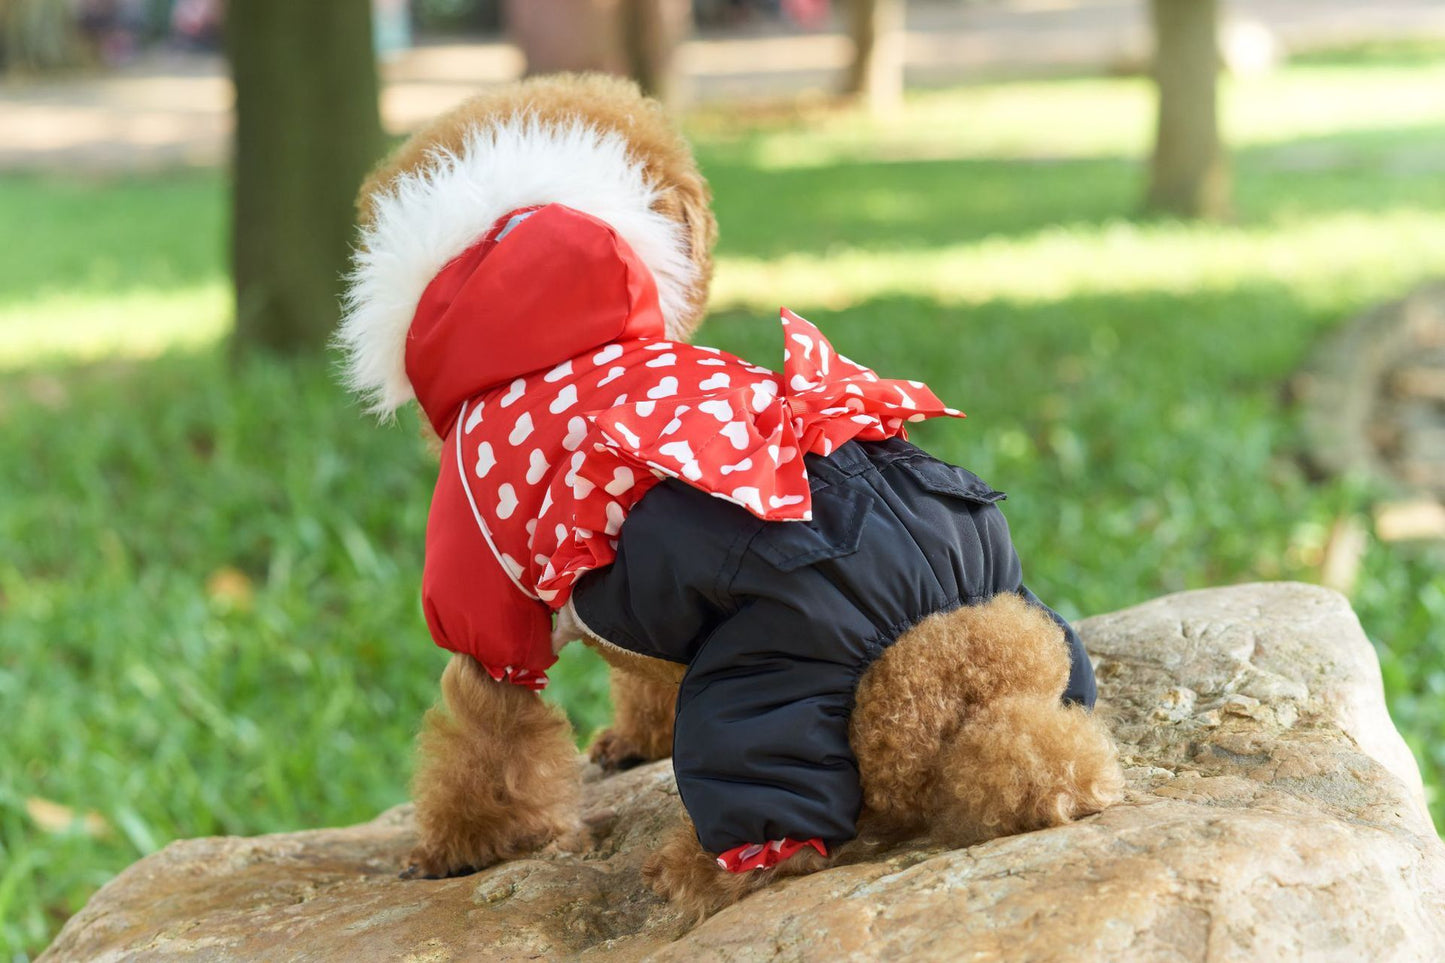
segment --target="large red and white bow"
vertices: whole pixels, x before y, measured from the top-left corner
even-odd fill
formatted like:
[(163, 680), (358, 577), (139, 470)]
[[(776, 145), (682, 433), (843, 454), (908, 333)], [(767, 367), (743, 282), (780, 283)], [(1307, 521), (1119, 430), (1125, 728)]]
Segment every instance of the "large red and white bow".
[(668, 405), (647, 401), (616, 406), (594, 416), (606, 445), (624, 457), (740, 505), (761, 518), (774, 521), (811, 519), (811, 490), (801, 454), (809, 452), (825, 456), (852, 439), (876, 441), (906, 436), (905, 424), (940, 416), (963, 417), (962, 413), (944, 405), (922, 382), (887, 379), (839, 354), (815, 326), (785, 308), (780, 312), (785, 341), (783, 375), (752, 369), (771, 376), (739, 388), (723, 388), (707, 395), (670, 399)]

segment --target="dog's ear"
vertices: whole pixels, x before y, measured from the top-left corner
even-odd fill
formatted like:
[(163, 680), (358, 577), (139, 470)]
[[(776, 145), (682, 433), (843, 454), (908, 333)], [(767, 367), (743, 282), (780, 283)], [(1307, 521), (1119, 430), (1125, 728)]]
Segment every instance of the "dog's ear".
[(689, 341), (706, 312), (713, 270), (712, 252), (717, 239), (718, 229), (711, 205), (711, 194), (705, 180), (694, 171), (674, 182), (671, 191), (659, 205), (668, 217), (681, 225), (691, 261), (697, 267), (697, 273), (686, 293), (686, 309), (668, 319), (668, 333), (674, 340)]
[(615, 229), (648, 268), (656, 282), (667, 335), (685, 341), (701, 321), (707, 302), (716, 230), (710, 193), (687, 144), (658, 105), (644, 98), (633, 83), (612, 77), (563, 75), (526, 81), (469, 100), (416, 133), (369, 176), (357, 199), (361, 231), (348, 287), (346, 316), (336, 342), (347, 354), (347, 381), (382, 416), (414, 397), (403, 365), (407, 330), (424, 288), (446, 263), (481, 238), (499, 216), (518, 208), (557, 203), (593, 216)]
[(442, 453), (443, 440), (437, 433), (418, 405), (418, 410), (420, 415), (419, 422), (419, 433), (425, 449), (430, 456), (439, 461)]
[(385, 416), (415, 396), (404, 366), (408, 333), (422, 295), (443, 268), (482, 239), (501, 216), (522, 208), (556, 204), (600, 221), (623, 240), (655, 281), (661, 315), (669, 335), (684, 338), (700, 318), (707, 291), (682, 207), (692, 208), (705, 265), (712, 220), (705, 210), (706, 187), (692, 170), (672, 181), (654, 174), (653, 155), (633, 145), (625, 132), (578, 113), (546, 117), (537, 111), (490, 117), (483, 103), (449, 119), (448, 136), (460, 139), (457, 149), (428, 146), (439, 142), (421, 135), (363, 187), (361, 231), (346, 294), (346, 312), (336, 342), (347, 353), (347, 384), (369, 401), (371, 410)]

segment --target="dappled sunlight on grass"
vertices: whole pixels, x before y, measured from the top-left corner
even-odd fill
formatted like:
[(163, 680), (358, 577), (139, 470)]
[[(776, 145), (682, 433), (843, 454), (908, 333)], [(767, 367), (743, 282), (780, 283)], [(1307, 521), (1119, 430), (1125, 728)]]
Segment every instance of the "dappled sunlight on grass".
[(228, 285), (219, 280), (205, 284), (160, 290), (131, 290), (109, 294), (49, 294), (28, 302), (0, 304), (0, 370), (61, 358), (73, 360), (151, 357), (173, 348), (191, 348), (213, 344), (229, 332), (231, 325), (231, 295)]
[[(809, 126), (754, 124), (718, 109), (697, 119), (698, 129), (715, 138), (739, 160), (764, 170), (819, 167), (848, 162), (905, 162), (931, 159), (1136, 157), (1145, 154), (1151, 142), (1155, 110), (1152, 86), (1143, 76), (1001, 83), (914, 94), (904, 112), (884, 122), (828, 106), (799, 109)], [(1222, 87), (1221, 113), (1226, 142), (1239, 149), (1328, 134), (1445, 124), (1445, 55), (1432, 62), (1401, 64), (1386, 62), (1365, 67), (1307, 64), (1260, 77), (1226, 79)]]
[[(1059, 224), (1101, 223), (1130, 213), (1138, 189), (1132, 166), (1115, 161), (1075, 161), (1041, 164), (999, 161), (926, 161), (892, 165), (853, 163), (812, 170), (759, 171), (717, 159), (708, 152), (702, 157), (717, 196), (726, 200), (729, 215), (720, 226), (719, 255), (774, 259), (798, 253), (828, 253), (842, 244), (861, 251), (915, 250), (942, 245), (957, 245), (998, 235), (1029, 234)], [(800, 208), (810, 212), (807, 222), (800, 222), (789, 213)]]
[[(1149, 86), (1140, 77), (987, 84), (914, 94), (899, 116), (879, 123), (857, 113), (802, 108), (768, 121), (711, 112), (696, 117), (700, 155), (718, 198), (722, 228), (717, 307), (773, 310), (777, 301), (840, 306), (892, 293), (925, 293), (953, 304), (993, 298), (1047, 299), (1085, 292), (1207, 289), (1269, 275), (1305, 284), (1341, 271), (1383, 271), (1381, 284), (1419, 276), (1441, 231), (1429, 211), (1445, 210), (1445, 98), (1445, 60), (1377, 58), (1364, 67), (1316, 62), (1229, 85), (1226, 113), (1235, 154), (1242, 228), (1199, 229), (1123, 222), (1137, 204), (1152, 116)], [(224, 273), (224, 184), (215, 173), (190, 173), (158, 181), (70, 182), (31, 177), (0, 180), (0, 211), (25, 229), (25, 241), (0, 258), (0, 369), (54, 357), (150, 356), (168, 347), (210, 344), (230, 328)]]
[(1343, 287), (1362, 297), (1386, 297), (1442, 269), (1439, 252), (1445, 251), (1445, 218), (1425, 211), (1399, 210), (1374, 214), (1346, 214), (1301, 220), (1277, 226), (1242, 228), (1120, 221), (1097, 226), (1055, 227), (1025, 236), (987, 238), (977, 243), (879, 251), (839, 246), (825, 254), (794, 254), (775, 258), (721, 257), (717, 264), (713, 308), (776, 311), (778, 299), (797, 310), (812, 303), (838, 310), (890, 295), (922, 297), (943, 305), (978, 304), (999, 298), (1024, 304), (1056, 302), (1086, 295), (1162, 292), (1216, 292), (1266, 280), (1298, 288), (1302, 297), (1333, 303)]
[(1149, 86), (1143, 78), (1002, 83), (911, 94), (904, 111), (881, 121), (838, 106), (803, 107), (804, 126), (797, 126), (790, 117), (782, 127), (766, 121), (753, 125), (746, 113), (700, 117), (696, 125), (713, 139), (714, 148), (761, 170), (822, 167), (845, 162), (894, 162), (988, 158), (1091, 157), (1138, 153), (1149, 141), (1151, 103)]
[(160, 178), (75, 179), (22, 176), (0, 178), (0, 219), (9, 233), (0, 266), (0, 370), (60, 359), (80, 360), (110, 357), (150, 357), (174, 347), (187, 348), (213, 343), (230, 329), (230, 288), (225, 274), (224, 179), (216, 172), (188, 172)]

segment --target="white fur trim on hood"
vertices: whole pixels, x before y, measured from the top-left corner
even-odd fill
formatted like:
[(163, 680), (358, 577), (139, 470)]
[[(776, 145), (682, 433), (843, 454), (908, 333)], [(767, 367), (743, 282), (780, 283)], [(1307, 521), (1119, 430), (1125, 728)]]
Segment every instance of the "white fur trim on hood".
[(655, 277), (663, 317), (670, 336), (681, 337), (678, 321), (688, 311), (688, 293), (698, 276), (682, 226), (652, 208), (664, 190), (647, 180), (642, 164), (629, 157), (627, 141), (620, 133), (599, 130), (579, 119), (552, 125), (525, 113), (492, 127), (476, 127), (467, 133), (461, 153), (437, 150), (423, 168), (400, 177), (373, 201), (374, 217), (361, 236), (344, 298), (344, 316), (336, 341), (345, 352), (347, 385), (366, 398), (370, 411), (385, 416), (415, 397), (405, 372), (405, 345), (409, 328), (424, 289), (448, 262), (478, 242), (501, 215), (522, 207), (560, 203), (604, 221), (628, 243)]

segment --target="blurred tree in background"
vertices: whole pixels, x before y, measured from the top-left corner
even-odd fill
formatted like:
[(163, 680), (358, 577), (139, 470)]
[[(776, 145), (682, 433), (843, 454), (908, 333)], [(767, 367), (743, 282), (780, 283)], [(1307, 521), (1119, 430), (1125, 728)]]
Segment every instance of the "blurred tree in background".
[(674, 108), (682, 98), (677, 68), (676, 48), (692, 29), (691, 0), (508, 0), (504, 15), (511, 35), (526, 57), (526, 74), (532, 75), (563, 71), (602, 71), (633, 77), (645, 92)]
[(0, 0), (0, 67), (7, 71), (42, 71), (78, 65), (86, 59), (85, 45), (71, 0)]
[(235, 0), (230, 9), (226, 39), (237, 99), (232, 218), (232, 261), (236, 315), (234, 345), (239, 349), (259, 347), (288, 352), (322, 348), (337, 323), (341, 279), (347, 268), (354, 221), (353, 201), (360, 182), (385, 147), (378, 110), (378, 77), (373, 49), (370, 0)]
[(844, 92), (862, 99), (874, 113), (895, 112), (902, 104), (904, 85), (904, 0), (850, 0), (850, 34), (854, 47), (854, 56), (846, 78)]
[[(566, 71), (602, 71), (630, 76), (650, 95), (675, 108), (686, 99), (680, 83), (677, 49), (692, 29), (695, 10), (692, 0), (506, 0), (504, 18), (511, 36), (525, 55), (527, 75)], [(894, 113), (902, 105), (905, 67), (904, 0), (843, 0), (846, 29), (854, 50), (843, 81), (843, 93), (861, 100), (876, 114)], [(829, 18), (829, 0), (785, 0), (772, 12), (807, 28), (825, 27)], [(711, 22), (725, 18), (717, 4), (706, 4), (698, 13)], [(748, 9), (747, 4), (721, 5), (741, 18)]]
[(676, 106), (683, 95), (677, 64), (677, 47), (691, 29), (692, 16), (690, 0), (622, 0), (620, 6), (622, 46), (629, 73), (638, 83), (644, 92), (671, 106)]
[(1184, 217), (1222, 219), (1229, 216), (1231, 208), (1230, 174), (1220, 139), (1217, 106), (1217, 81), (1219, 61), (1217, 0), (1149, 0), (1156, 42), (1153, 70), (1159, 99), (1157, 128), (1146, 207), (1151, 212)]

